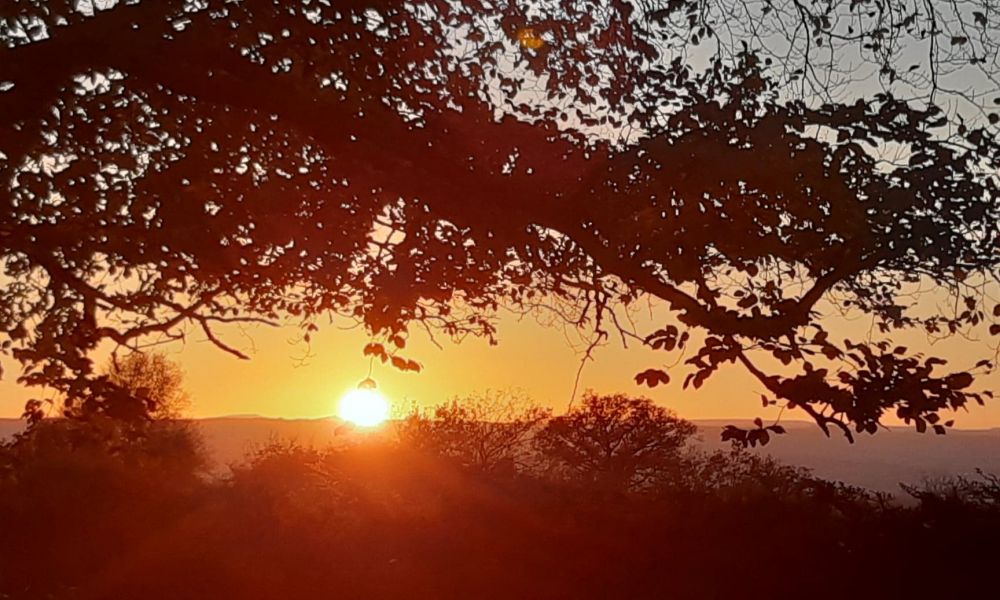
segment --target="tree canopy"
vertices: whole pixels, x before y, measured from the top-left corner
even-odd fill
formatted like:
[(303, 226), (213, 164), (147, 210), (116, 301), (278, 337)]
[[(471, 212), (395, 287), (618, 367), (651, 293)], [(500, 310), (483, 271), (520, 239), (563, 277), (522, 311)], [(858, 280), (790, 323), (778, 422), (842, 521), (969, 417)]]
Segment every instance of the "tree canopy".
[(674, 474), (680, 470), (682, 451), (697, 431), (696, 426), (646, 398), (635, 398), (623, 395), (599, 396), (589, 392), (583, 399), (581, 405), (563, 416), (552, 418), (537, 435), (536, 442), (543, 455), (573, 478), (582, 480), (598, 489), (640, 489), (666, 474)]
[[(496, 307), (553, 303), (570, 323), (604, 337), (614, 332), (684, 358), (685, 385), (698, 386), (727, 362), (754, 374), (773, 400), (808, 413), (825, 431), (874, 432), (886, 412), (942, 433), (941, 411), (984, 400), (973, 379), (990, 361), (944, 370), (943, 361), (891, 343), (894, 333), (910, 328), (947, 336), (983, 327), (1000, 332), (988, 293), (998, 274), (998, 142), (996, 137), (997, 9), (989, 0), (938, 5), (906, 0), (649, 0), (298, 2), (244, 1), (18, 2), (0, 1), (0, 244), (4, 274), (0, 319), (4, 349), (23, 365), (23, 383), (50, 386), (95, 405), (114, 404), (115, 394), (95, 382), (91, 352), (104, 341), (127, 346), (183, 337), (191, 326), (223, 349), (241, 355), (214, 332), (220, 323), (294, 318), (309, 332), (331, 314), (359, 320), (380, 340), (365, 350), (404, 369), (420, 368), (401, 354), (410, 329), (494, 337)], [(645, 297), (663, 301), (674, 317), (656, 332), (632, 331), (621, 312)], [(880, 339), (837, 340), (823, 317), (845, 310), (863, 313), (876, 323)], [(912, 298), (927, 286), (954, 294), (957, 309), (935, 308)], [(636, 377), (650, 386), (670, 381), (665, 369), (653, 368)]]
[(421, 411), (415, 408), (398, 424), (397, 435), (404, 444), (413, 449), (447, 457), (463, 467), (486, 472), (505, 470), (511, 472), (524, 461), (525, 447), (544, 421), (550, 417), (550, 411), (535, 406), (521, 394), (513, 390), (501, 391), (491, 391), (463, 398), (454, 398), (429, 410)]

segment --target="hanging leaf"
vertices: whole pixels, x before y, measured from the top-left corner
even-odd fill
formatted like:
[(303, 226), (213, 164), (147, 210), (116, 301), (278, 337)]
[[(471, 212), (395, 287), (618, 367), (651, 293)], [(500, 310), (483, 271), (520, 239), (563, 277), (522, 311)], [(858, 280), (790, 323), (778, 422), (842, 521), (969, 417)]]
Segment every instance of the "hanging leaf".
[(670, 377), (665, 371), (656, 369), (648, 369), (634, 376), (637, 384), (641, 385), (644, 383), (651, 388), (655, 387), (660, 384), (666, 384), (670, 382)]

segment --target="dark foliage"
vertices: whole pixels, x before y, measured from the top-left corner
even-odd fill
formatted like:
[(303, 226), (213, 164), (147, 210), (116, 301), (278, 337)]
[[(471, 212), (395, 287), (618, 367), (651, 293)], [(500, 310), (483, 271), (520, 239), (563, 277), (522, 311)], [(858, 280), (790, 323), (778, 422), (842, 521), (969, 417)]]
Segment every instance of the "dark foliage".
[(147, 599), (422, 598), (801, 598), (954, 597), (993, 589), (988, 567), (1000, 558), (992, 541), (1000, 531), (995, 479), (958, 480), (910, 490), (919, 503), (907, 508), (865, 491), (817, 479), (807, 471), (782, 465), (739, 447), (705, 456), (689, 449), (670, 454), (668, 462), (684, 461), (683, 469), (662, 469), (645, 486), (609, 495), (601, 478), (590, 483), (549, 476), (563, 459), (536, 455), (539, 465), (511, 470), (484, 469), (400, 440), (375, 438), (320, 451), (277, 439), (255, 450), (222, 481), (201, 475), (196, 442), (189, 430), (167, 421), (133, 437), (103, 421), (52, 420), (41, 423), (0, 449), (0, 597), (15, 599), (143, 598)]
[(592, 489), (635, 490), (647, 487), (655, 480), (670, 472), (677, 473), (682, 467), (681, 452), (696, 431), (695, 426), (647, 399), (620, 395), (602, 396), (587, 394), (579, 407), (562, 416), (551, 419), (535, 438), (535, 444), (554, 472), (580, 482)]
[[(126, 423), (99, 416), (88, 420), (64, 419), (44, 420), (0, 447), (0, 527), (5, 533), (4, 555), (0, 569), (0, 592), (15, 598), (80, 598), (72, 589), (78, 582), (89, 581), (96, 586), (115, 585), (117, 562), (125, 566), (131, 558), (150, 552), (149, 543), (155, 539), (170, 544), (168, 530), (183, 520), (205, 497), (205, 458), (195, 431), (184, 423), (169, 421)], [(100, 593), (90, 597), (108, 597)]]
[(509, 391), (489, 391), (479, 395), (452, 400), (436, 407), (430, 412), (412, 411), (399, 425), (397, 431), (401, 441), (410, 449), (430, 453), (454, 461), (460, 466), (487, 472), (503, 470), (511, 472), (524, 467), (532, 459), (529, 441), (533, 438), (541, 425), (551, 414), (549, 410), (537, 407), (520, 394)]

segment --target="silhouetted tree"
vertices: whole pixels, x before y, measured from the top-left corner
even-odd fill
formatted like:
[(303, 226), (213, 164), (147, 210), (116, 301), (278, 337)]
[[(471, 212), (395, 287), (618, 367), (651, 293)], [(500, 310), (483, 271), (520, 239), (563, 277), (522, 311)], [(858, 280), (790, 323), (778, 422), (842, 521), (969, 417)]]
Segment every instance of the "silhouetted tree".
[(405, 445), (433, 452), (453, 459), (463, 466), (483, 472), (494, 472), (502, 468), (512, 472), (523, 464), (530, 447), (530, 441), (542, 422), (550, 415), (550, 411), (533, 405), (530, 400), (513, 391), (488, 391), (484, 393), (461, 398), (455, 398), (426, 412), (414, 410), (399, 424), (400, 439)]
[[(177, 363), (160, 354), (135, 352), (124, 357), (111, 356), (101, 374), (94, 380), (92, 390), (100, 390), (101, 396), (88, 395), (81, 399), (64, 398), (62, 416), (51, 424), (37, 418), (31, 420), (28, 428), (18, 443), (41, 443), (46, 446), (57, 444), (65, 436), (65, 451), (73, 451), (74, 444), (93, 445), (105, 452), (131, 457), (142, 455), (166, 460), (186, 472), (195, 473), (204, 468), (206, 459), (199, 433), (193, 423), (179, 418), (189, 399), (183, 384), (183, 372)], [(102, 404), (95, 402), (99, 397), (107, 400)], [(48, 441), (35, 441), (36, 436)]]
[(112, 356), (103, 369), (110, 381), (138, 398), (142, 398), (151, 405), (150, 412), (155, 418), (178, 418), (189, 403), (189, 397), (183, 386), (183, 372), (178, 364), (172, 361), (162, 354), (135, 352), (122, 357)]
[(193, 475), (203, 471), (208, 461), (199, 434), (191, 422), (179, 420), (179, 413), (188, 399), (183, 384), (183, 373), (178, 364), (161, 355), (136, 353), (123, 358), (111, 357), (105, 371), (96, 381), (104, 384), (122, 397), (114, 406), (135, 406), (132, 413), (109, 413), (95, 409), (89, 404), (92, 398), (79, 402), (66, 401), (62, 418), (32, 421), (24, 432), (17, 435), (6, 447), (16, 455), (54, 455), (60, 452), (79, 453), (95, 452), (134, 464), (138, 469), (153, 472), (162, 467), (153, 466), (159, 461), (182, 473)]
[[(874, 433), (886, 412), (941, 434), (948, 425), (938, 412), (984, 401), (972, 378), (988, 361), (942, 373), (942, 362), (890, 342), (906, 328), (946, 335), (983, 327), (1000, 334), (999, 309), (987, 301), (998, 267), (997, 115), (988, 109), (996, 70), (996, 9), (891, 0), (741, 2), (548, 0), (507, 3), (408, 1), (357, 3), (174, 1), (105, 4), (8, 0), (0, 4), (0, 247), (7, 284), (0, 295), (0, 326), (28, 384), (48, 385), (113, 411), (118, 395), (94, 380), (90, 352), (103, 341), (133, 347), (146, 335), (184, 338), (186, 322), (225, 351), (244, 356), (215, 334), (219, 323), (294, 317), (311, 333), (319, 316), (339, 315), (360, 320), (380, 339), (365, 350), (409, 371), (420, 366), (399, 354), (414, 323), (454, 336), (492, 335), (498, 305), (526, 308), (550, 300), (575, 309), (560, 315), (601, 338), (617, 328), (667, 352), (687, 351), (687, 382), (697, 387), (725, 364), (739, 364), (760, 380), (771, 398), (809, 414), (825, 430)], [(632, 331), (620, 311), (648, 296), (670, 307), (674, 321), (651, 333)], [(884, 340), (834, 340), (823, 317), (840, 309), (864, 314)], [(931, 289), (951, 293), (955, 303), (916, 303), (907, 292)], [(967, 103), (960, 113), (946, 113), (938, 99), (961, 86)], [(668, 382), (671, 374), (654, 367), (636, 378), (651, 386)], [(868, 85), (842, 86), (858, 79), (855, 56), (870, 67)], [(964, 73), (986, 84), (954, 85)]]
[(641, 488), (653, 479), (671, 471), (676, 472), (682, 463), (682, 450), (697, 430), (695, 425), (676, 416), (672, 411), (656, 405), (649, 399), (631, 397), (619, 394), (602, 396), (589, 393), (584, 397), (581, 405), (565, 415), (551, 419), (535, 438), (541, 453), (558, 468), (564, 469), (573, 477), (587, 482), (622, 490)]
[[(183, 371), (178, 363), (161, 354), (136, 351), (121, 357), (113, 354), (95, 378), (85, 388), (78, 385), (70, 386), (61, 401), (63, 416), (76, 419), (87, 419), (97, 416), (110, 416), (122, 422), (121, 427), (142, 429), (150, 418), (165, 421), (171, 421), (174, 426), (182, 426), (179, 419), (189, 403), (189, 397), (183, 386)], [(31, 400), (27, 414), (30, 422), (37, 422), (42, 416), (43, 402)]]

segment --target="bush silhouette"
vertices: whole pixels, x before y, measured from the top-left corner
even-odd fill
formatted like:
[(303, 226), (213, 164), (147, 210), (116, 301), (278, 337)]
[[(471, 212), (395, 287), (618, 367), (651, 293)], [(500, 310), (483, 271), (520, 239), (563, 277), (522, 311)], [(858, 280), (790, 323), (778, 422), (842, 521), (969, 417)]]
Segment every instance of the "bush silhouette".
[[(741, 447), (707, 454), (688, 444), (694, 427), (666, 412), (650, 411), (642, 398), (592, 395), (569, 416), (577, 431), (554, 419), (536, 431), (537, 437), (560, 436), (539, 446), (560, 451), (532, 454), (533, 469), (482, 469), (392, 436), (354, 439), (320, 449), (276, 438), (253, 450), (225, 476), (205, 477), (189, 429), (154, 421), (143, 436), (122, 436), (122, 426), (99, 419), (43, 421), (0, 449), (0, 522), (6, 541), (0, 548), (0, 593), (9, 598), (238, 598), (245, 600), (292, 598), (634, 598), (801, 597), (804, 590), (819, 598), (988, 594), (992, 583), (985, 577), (950, 578), (912, 575), (913, 566), (932, 559), (936, 573), (975, 568), (984, 574), (999, 556), (990, 541), (999, 531), (992, 478), (954, 480), (944, 486), (910, 487), (920, 502), (907, 504), (816, 477)], [(639, 450), (631, 459), (613, 452), (611, 461), (584, 462), (573, 441), (617, 439), (618, 451)], [(667, 431), (669, 439), (650, 451), (637, 432)], [(447, 426), (449, 443), (460, 444), (456, 431), (481, 432)]]
[[(501, 306), (524, 312), (544, 306), (560, 321), (600, 340), (617, 333), (670, 356), (638, 374), (638, 384), (699, 386), (725, 368), (742, 369), (767, 390), (768, 398), (848, 437), (876, 432), (887, 415), (939, 434), (950, 426), (945, 412), (987, 401), (975, 379), (992, 365), (989, 352), (955, 365), (897, 342), (908, 333), (999, 335), (1000, 313), (988, 290), (997, 283), (1000, 146), (995, 98), (997, 35), (988, 0), (978, 9), (948, 2), (669, 0), (646, 2), (591, 0), (487, 4), (476, 0), (361, 3), (271, 2), (8, 2), (0, 24), (0, 253), (11, 284), (0, 289), (0, 329), (5, 351), (22, 364), (25, 385), (52, 387), (94, 410), (135, 417), (142, 410), (97, 373), (92, 356), (103, 343), (134, 350), (150, 339), (181, 339), (187, 326), (224, 352), (248, 358), (219, 332), (223, 324), (296, 320), (307, 338), (330, 316), (355, 320), (374, 338), (362, 351), (406, 372), (421, 369), (405, 345), (412, 328), (426, 329), (457, 341), (472, 335), (497, 341), (495, 317)], [(829, 320), (845, 310), (871, 318), (878, 336), (843, 340)], [(670, 313), (663, 322), (637, 330), (624, 316), (646, 299)], [(37, 417), (42, 404), (34, 400), (25, 411)]]

